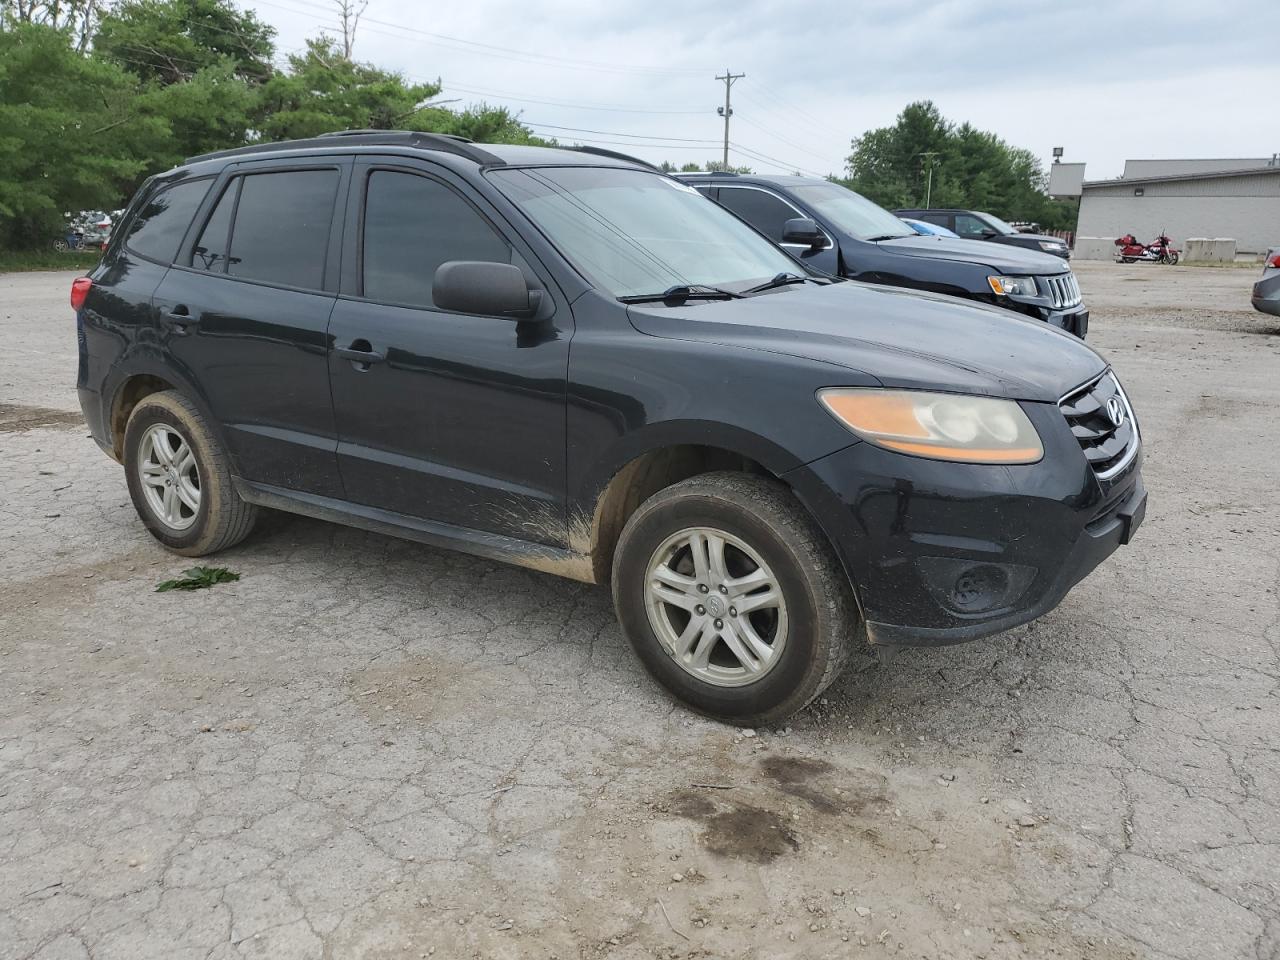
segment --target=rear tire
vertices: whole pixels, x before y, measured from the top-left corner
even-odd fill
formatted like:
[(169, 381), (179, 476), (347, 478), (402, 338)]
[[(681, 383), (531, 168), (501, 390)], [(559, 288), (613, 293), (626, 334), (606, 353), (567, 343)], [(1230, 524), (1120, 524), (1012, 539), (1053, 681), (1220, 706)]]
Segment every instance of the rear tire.
[(627, 638), (648, 670), (669, 692), (699, 712), (737, 725), (776, 723), (806, 706), (839, 675), (849, 659), (859, 615), (845, 573), (820, 529), (787, 488), (776, 480), (740, 473), (722, 472), (701, 475), (668, 487), (644, 502), (625, 524), (614, 555), (612, 586), (617, 614)]
[(124, 460), (129, 491), (139, 516), (150, 533), (166, 548), (184, 556), (203, 556), (237, 544), (251, 532), (257, 517), (257, 507), (242, 501), (234, 489), (229, 457), (193, 403), (173, 390), (146, 395), (134, 408), (127, 423), (124, 444)]

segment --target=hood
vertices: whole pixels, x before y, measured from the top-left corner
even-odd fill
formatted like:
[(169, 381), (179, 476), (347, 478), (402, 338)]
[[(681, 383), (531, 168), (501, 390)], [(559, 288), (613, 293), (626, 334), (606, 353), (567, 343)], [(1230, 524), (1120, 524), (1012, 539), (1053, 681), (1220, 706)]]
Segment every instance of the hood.
[(848, 281), (824, 286), (807, 284), (780, 288), (777, 292), (736, 300), (691, 303), (683, 306), (633, 305), (628, 309), (633, 325), (642, 333), (667, 338), (710, 342), (778, 353), (846, 367), (886, 386), (982, 395), (1050, 403), (1105, 369), (1105, 361), (1079, 339), (1039, 321), (955, 298), (891, 287)]
[(1061, 258), (1055, 255), (1007, 244), (947, 237), (914, 235), (913, 236), (877, 242), (879, 247), (907, 255), (983, 265), (996, 271), (1016, 275), (1043, 275), (1064, 273), (1070, 269)]

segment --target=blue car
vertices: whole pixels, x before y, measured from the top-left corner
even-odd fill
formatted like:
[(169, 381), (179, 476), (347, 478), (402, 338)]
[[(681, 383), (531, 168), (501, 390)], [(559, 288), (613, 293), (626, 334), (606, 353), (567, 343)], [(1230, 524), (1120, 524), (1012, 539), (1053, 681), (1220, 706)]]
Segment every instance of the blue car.
[(903, 217), (902, 220), (915, 230), (917, 234), (928, 236), (938, 236), (958, 238), (958, 234), (944, 226), (910, 218)]

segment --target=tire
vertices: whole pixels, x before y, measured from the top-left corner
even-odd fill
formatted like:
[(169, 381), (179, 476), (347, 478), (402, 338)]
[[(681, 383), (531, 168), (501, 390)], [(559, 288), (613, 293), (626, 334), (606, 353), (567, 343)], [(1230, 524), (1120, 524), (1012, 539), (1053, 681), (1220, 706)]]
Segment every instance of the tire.
[(68, 242), (64, 239), (60, 239), (53, 241), (53, 250), (60, 252), (65, 252), (68, 248)]
[[(644, 502), (626, 522), (614, 553), (612, 584), (615, 606), (623, 631), (647, 669), (670, 693), (699, 712), (740, 726), (777, 722), (806, 706), (839, 675), (849, 659), (858, 618), (851, 587), (826, 537), (788, 489), (778, 481), (740, 473), (720, 472), (700, 475), (668, 487)], [(759, 586), (744, 594), (743, 577), (767, 575), (782, 602), (742, 614), (732, 604), (757, 603), (770, 592)], [(712, 538), (693, 541), (694, 533), (722, 538), (723, 577), (715, 572), (714, 545), (703, 548), (707, 565), (700, 577), (693, 560), (694, 543), (709, 544)], [(757, 658), (739, 656), (726, 640), (730, 636), (739, 650), (766, 651)], [(673, 651), (694, 634), (682, 657)], [(747, 660), (757, 663), (755, 672), (743, 666)], [(677, 596), (680, 606), (660, 598)], [(679, 581), (680, 590), (667, 585)], [(744, 640), (754, 632), (753, 644)]]
[[(202, 556), (236, 545), (251, 532), (257, 517), (257, 507), (242, 501), (234, 489), (229, 457), (193, 403), (173, 390), (146, 395), (132, 410), (125, 431), (124, 458), (128, 487), (137, 513), (150, 533), (171, 552), (186, 556)], [(166, 452), (170, 468), (165, 469)]]

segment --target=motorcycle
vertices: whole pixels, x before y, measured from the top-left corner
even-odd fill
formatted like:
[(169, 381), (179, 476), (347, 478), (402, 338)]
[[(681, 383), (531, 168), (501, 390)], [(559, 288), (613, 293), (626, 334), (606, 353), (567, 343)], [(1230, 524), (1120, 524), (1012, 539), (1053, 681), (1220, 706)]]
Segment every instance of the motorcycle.
[(1163, 233), (1150, 244), (1143, 245), (1133, 234), (1127, 234), (1113, 241), (1118, 248), (1115, 258), (1116, 263), (1149, 262), (1176, 265), (1179, 259), (1179, 252), (1171, 246), (1171, 239)]

